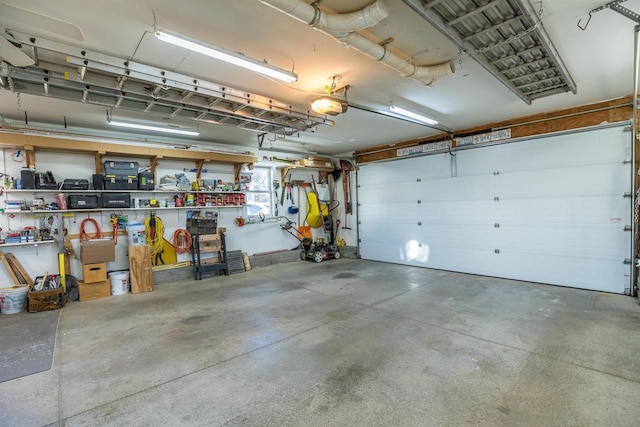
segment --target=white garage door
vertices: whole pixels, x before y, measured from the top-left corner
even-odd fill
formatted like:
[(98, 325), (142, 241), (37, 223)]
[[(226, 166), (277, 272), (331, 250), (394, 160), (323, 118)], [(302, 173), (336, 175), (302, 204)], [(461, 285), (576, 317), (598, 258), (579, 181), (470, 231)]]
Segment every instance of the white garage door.
[(455, 156), (440, 154), (362, 165), (358, 173), (358, 184), (360, 255), (366, 259), (618, 293), (628, 292), (630, 280), (630, 265), (623, 262), (630, 257), (631, 232), (625, 229), (631, 222), (631, 132), (625, 132), (621, 125), (493, 146), (457, 151)]

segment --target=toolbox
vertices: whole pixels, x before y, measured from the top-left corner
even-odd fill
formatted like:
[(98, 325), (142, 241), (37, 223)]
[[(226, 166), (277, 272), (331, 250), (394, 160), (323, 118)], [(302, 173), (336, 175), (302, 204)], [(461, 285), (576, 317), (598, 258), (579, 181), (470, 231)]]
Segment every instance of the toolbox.
[(95, 209), (99, 207), (99, 197), (96, 195), (69, 195), (67, 198), (67, 205), (68, 209)]
[(138, 179), (137, 175), (105, 175), (104, 184), (104, 190), (136, 190), (138, 186)]
[(129, 193), (102, 193), (101, 198), (101, 206), (104, 208), (131, 208), (131, 198)]
[(139, 171), (139, 166), (138, 162), (114, 161), (104, 161), (104, 171), (105, 175), (114, 175), (137, 176)]
[(140, 172), (138, 175), (138, 189), (141, 190), (154, 190), (155, 188), (154, 174), (151, 172)]
[[(37, 312), (60, 309), (66, 304), (67, 300), (66, 294), (60, 286), (54, 289), (46, 288), (42, 290), (36, 290), (36, 285), (40, 284), (44, 279), (44, 276), (37, 276), (27, 295), (27, 310), (30, 312)], [(47, 280), (55, 281), (59, 284), (61, 276), (57, 275), (49, 275)]]
[(61, 190), (88, 190), (89, 188), (89, 181), (86, 179), (64, 179)]

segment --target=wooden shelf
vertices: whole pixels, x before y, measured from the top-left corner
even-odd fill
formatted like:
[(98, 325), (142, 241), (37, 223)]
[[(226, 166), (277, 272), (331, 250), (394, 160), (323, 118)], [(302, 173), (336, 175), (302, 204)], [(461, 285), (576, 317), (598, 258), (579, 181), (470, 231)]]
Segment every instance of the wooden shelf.
[(48, 244), (56, 242), (56, 240), (41, 240), (43, 241), (28, 242), (14, 243), (10, 243), (0, 244), (0, 250), (5, 247), (22, 246), (36, 246), (39, 244)]
[(38, 210), (30, 211), (32, 210), (18, 211), (4, 211), (3, 214), (17, 214), (21, 215), (26, 214), (55, 214), (59, 213), (63, 214), (68, 213), (81, 213), (100, 212), (107, 211), (111, 212), (118, 211), (118, 212), (125, 211), (133, 211), (178, 210), (200, 210), (223, 209), (235, 208), (242, 209), (247, 205), (227, 205), (225, 206), (195, 206), (173, 207), (153, 207), (131, 208), (106, 208), (84, 209), (51, 210)]
[(37, 189), (5, 189), (4, 192), (8, 194), (21, 194), (34, 193), (55, 194), (59, 193), (80, 194), (112, 193), (116, 193), (155, 194), (173, 194), (190, 193), (213, 194), (241, 194), (245, 192), (241, 191), (211, 191), (189, 190), (172, 190), (168, 191), (164, 190), (59, 190)]

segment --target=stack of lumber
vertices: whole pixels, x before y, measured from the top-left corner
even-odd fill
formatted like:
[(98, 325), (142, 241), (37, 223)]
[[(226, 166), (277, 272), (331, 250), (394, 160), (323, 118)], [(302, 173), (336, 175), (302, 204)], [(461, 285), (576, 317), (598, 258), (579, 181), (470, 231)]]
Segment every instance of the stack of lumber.
[(33, 281), (26, 271), (12, 253), (4, 253), (0, 251), (0, 260), (7, 270), (11, 278), (15, 285), (26, 285), (31, 286), (33, 283)]

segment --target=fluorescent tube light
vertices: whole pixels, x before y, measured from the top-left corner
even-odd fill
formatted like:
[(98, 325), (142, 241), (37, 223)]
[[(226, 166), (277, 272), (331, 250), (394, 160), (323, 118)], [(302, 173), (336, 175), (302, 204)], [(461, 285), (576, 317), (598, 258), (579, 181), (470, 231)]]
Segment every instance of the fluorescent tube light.
[(161, 40), (202, 54), (223, 61), (248, 69), (261, 74), (291, 83), (295, 82), (298, 78), (296, 74), (270, 65), (264, 62), (252, 59), (216, 46), (204, 44), (204, 43), (191, 40), (181, 35), (177, 35), (171, 34), (163, 30), (155, 30), (155, 37)]
[(435, 125), (439, 123), (436, 120), (426, 117), (404, 109), (391, 105), (390, 107), (390, 111), (407, 117), (412, 118), (418, 121), (420, 121), (429, 125)]
[(134, 123), (118, 121), (114, 120), (111, 120), (106, 123), (113, 126), (143, 130), (167, 133), (183, 135), (190, 136), (196, 136), (200, 134), (200, 132), (196, 130), (190, 130), (177, 127), (166, 127), (156, 126)]

